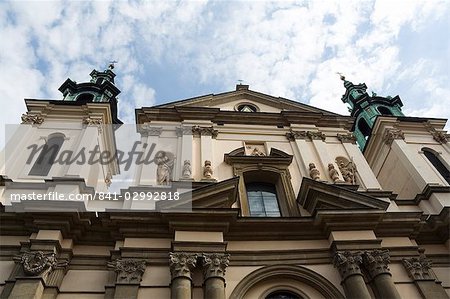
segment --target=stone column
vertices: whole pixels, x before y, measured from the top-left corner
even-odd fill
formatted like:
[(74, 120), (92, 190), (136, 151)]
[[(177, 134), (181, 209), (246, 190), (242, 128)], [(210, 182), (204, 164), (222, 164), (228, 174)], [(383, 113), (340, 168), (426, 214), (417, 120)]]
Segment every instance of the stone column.
[[(201, 159), (202, 171), (204, 171), (205, 162), (208, 161), (212, 163), (213, 161), (213, 143), (212, 139), (217, 137), (218, 131), (213, 129), (213, 127), (207, 127), (193, 126), (192, 130), (195, 135), (200, 136), (201, 146)], [(202, 178), (203, 181), (215, 181), (213, 178), (205, 177), (203, 173)], [(213, 168), (216, 165), (212, 164), (212, 165)]]
[(225, 273), (226, 269), (229, 264), (229, 254), (217, 253), (202, 254), (203, 262), (204, 284), (204, 298), (213, 299), (225, 299)]
[(365, 251), (362, 256), (363, 260), (363, 266), (367, 271), (369, 278), (373, 285), (375, 294), (377, 298), (386, 299), (401, 299), (401, 298), (394, 284), (388, 265), (390, 262), (389, 252), (386, 248), (386, 250), (379, 250)]
[(360, 266), (362, 262), (361, 252), (354, 252), (344, 251), (342, 252), (336, 252), (334, 259), (334, 265), (338, 270), (341, 276), (342, 280), (341, 285), (342, 283), (347, 299), (371, 299), (371, 297), (361, 272)]
[(117, 259), (111, 262), (108, 262), (108, 268), (112, 269), (117, 274), (115, 286), (114, 299), (130, 299), (137, 298), (139, 286), (146, 268), (146, 264), (145, 260), (133, 259)]
[(402, 260), (405, 267), (407, 271), (409, 276), (413, 279), (416, 286), (424, 299), (443, 299), (448, 298), (448, 296), (441, 284), (436, 278), (431, 268), (432, 264), (430, 260), (426, 258), (423, 253), (419, 257), (405, 258)]
[(191, 253), (178, 252), (176, 253), (170, 253), (170, 257), (169, 264), (170, 262), (171, 280), (171, 299), (192, 299), (192, 287), (191, 270), (195, 268), (197, 260), (197, 254)]

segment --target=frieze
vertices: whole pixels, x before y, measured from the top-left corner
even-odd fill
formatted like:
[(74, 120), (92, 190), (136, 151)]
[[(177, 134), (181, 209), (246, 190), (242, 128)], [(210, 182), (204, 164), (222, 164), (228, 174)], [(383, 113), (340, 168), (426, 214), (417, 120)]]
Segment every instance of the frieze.
[(31, 114), (25, 113), (27, 114), (22, 114), (21, 118), (22, 122), (22, 124), (42, 124), (44, 121), (44, 119), (41, 114)]
[(170, 271), (173, 280), (178, 277), (185, 277), (191, 279), (191, 270), (195, 268), (197, 261), (198, 254), (192, 253), (178, 252), (176, 253), (170, 253), (169, 256)]
[(361, 269), (360, 267), (362, 263), (362, 259), (361, 252), (341, 251), (343, 252), (336, 252), (333, 261), (334, 267), (337, 268), (343, 280), (344, 280), (349, 276), (357, 274), (361, 274)]
[(215, 277), (224, 278), (226, 270), (229, 264), (229, 260), (230, 256), (229, 254), (219, 253), (202, 253), (203, 262), (203, 266), (204, 278), (205, 280), (209, 278)]
[(117, 283), (140, 283), (146, 268), (146, 261), (138, 259), (118, 259), (107, 263), (108, 268), (112, 269), (118, 274), (116, 279)]

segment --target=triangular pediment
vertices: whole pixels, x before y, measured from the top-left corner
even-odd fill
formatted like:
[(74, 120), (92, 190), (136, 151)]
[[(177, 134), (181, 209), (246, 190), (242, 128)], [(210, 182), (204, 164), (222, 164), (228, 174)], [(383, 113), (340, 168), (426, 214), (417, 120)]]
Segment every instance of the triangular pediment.
[(292, 111), (308, 113), (320, 113), (326, 115), (338, 115), (338, 114), (324, 110), (299, 102), (280, 97), (276, 97), (247, 89), (239, 90), (217, 94), (212, 94), (155, 106), (155, 108), (193, 107), (212, 108), (218, 108), (224, 111), (239, 111), (248, 113), (257, 112), (279, 113), (282, 111)]
[(357, 191), (352, 190), (351, 185), (347, 187), (317, 181), (307, 178), (303, 178), (302, 184), (298, 195), (297, 202), (312, 215), (314, 215), (321, 210), (381, 210), (385, 211), (390, 204), (388, 200), (385, 200), (357, 192)]

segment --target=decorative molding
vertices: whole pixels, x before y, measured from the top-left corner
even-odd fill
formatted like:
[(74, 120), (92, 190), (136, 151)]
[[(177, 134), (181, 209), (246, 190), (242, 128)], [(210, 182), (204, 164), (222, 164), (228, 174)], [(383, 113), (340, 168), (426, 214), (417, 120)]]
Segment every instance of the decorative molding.
[(141, 128), (141, 132), (148, 136), (160, 136), (163, 130), (163, 128), (161, 127), (155, 127), (149, 126), (151, 125), (146, 123), (142, 125), (141, 124), (140, 130)]
[(202, 253), (203, 263), (203, 271), (205, 280), (209, 278), (215, 277), (224, 278), (226, 270), (229, 264), (229, 260), (230, 256), (229, 254), (217, 253)]
[(291, 130), (285, 134), (286, 138), (290, 141), (295, 141), (297, 139), (306, 139), (308, 136), (306, 131), (295, 131)]
[(22, 122), (21, 124), (42, 124), (44, 121), (44, 116), (43, 118), (41, 114), (32, 114), (24, 113), (26, 114), (22, 114), (21, 118)]
[(326, 135), (324, 133), (316, 131), (307, 131), (307, 136), (312, 140), (320, 140), (325, 141), (326, 137)]
[(177, 252), (175, 253), (169, 253), (169, 259), (170, 269), (172, 280), (178, 277), (183, 277), (191, 279), (191, 270), (196, 266), (198, 254), (193, 253)]
[(360, 266), (363, 262), (361, 252), (356, 252), (344, 251), (342, 252), (336, 252), (333, 261), (334, 267), (337, 268), (343, 280), (352, 275), (358, 274), (362, 274)]
[(363, 260), (363, 264), (369, 275), (371, 279), (372, 279), (381, 274), (390, 274), (390, 270), (388, 266), (390, 262), (389, 250), (385, 249), (383, 250), (379, 250), (365, 251), (362, 255)]
[(426, 256), (421, 255), (420, 257), (405, 258), (402, 260), (403, 264), (407, 271), (409, 276), (413, 279), (416, 280), (435, 280), (435, 276), (433, 274), (431, 269), (432, 263), (430, 260), (425, 257)]
[(45, 253), (42, 251), (34, 251), (32, 252), (26, 252), (13, 258), (14, 261), (21, 264), (23, 269), (24, 274), (28, 276), (42, 276), (49, 273), (55, 269), (67, 266), (68, 262), (66, 260), (60, 261), (56, 258), (56, 254), (52, 252), (50, 253)]
[(386, 145), (391, 145), (394, 140), (397, 139), (405, 139), (403, 131), (400, 129), (386, 129), (383, 137), (383, 141), (384, 141)]
[(343, 143), (351, 143), (356, 144), (356, 138), (353, 133), (349, 133), (345, 134), (337, 134), (337, 138)]
[(140, 283), (146, 268), (146, 261), (137, 259), (118, 259), (107, 263), (108, 268), (113, 269), (117, 274), (116, 283)]

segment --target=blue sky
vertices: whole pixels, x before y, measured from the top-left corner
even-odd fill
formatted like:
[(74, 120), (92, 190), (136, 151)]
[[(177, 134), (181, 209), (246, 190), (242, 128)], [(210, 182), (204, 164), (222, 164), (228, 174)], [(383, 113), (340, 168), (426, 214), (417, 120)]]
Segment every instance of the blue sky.
[[(121, 90), (119, 111), (121, 119), (127, 123), (134, 122), (134, 108), (162, 103), (200, 95), (233, 90), (238, 80), (243, 80), (253, 90), (284, 97), (343, 114), (348, 114), (346, 106), (339, 100), (345, 89), (335, 72), (341, 72), (354, 83), (365, 82), (370, 89), (381, 95), (401, 95), (405, 115), (450, 118), (450, 37), (450, 2), (433, 0), (425, 1), (326, 1), (275, 2), (255, 1), (238, 2), (178, 1), (145, 2), (107, 1), (17, 1), (0, 3), (0, 67), (0, 99), (1, 103), (0, 118), (2, 124), (19, 123), (21, 114), (25, 112), (24, 98), (62, 99), (57, 89), (68, 77), (79, 82), (88, 80), (91, 69), (104, 69), (110, 60), (116, 60), (117, 85)], [(4, 143), (4, 128), (0, 129), (0, 144)]]

